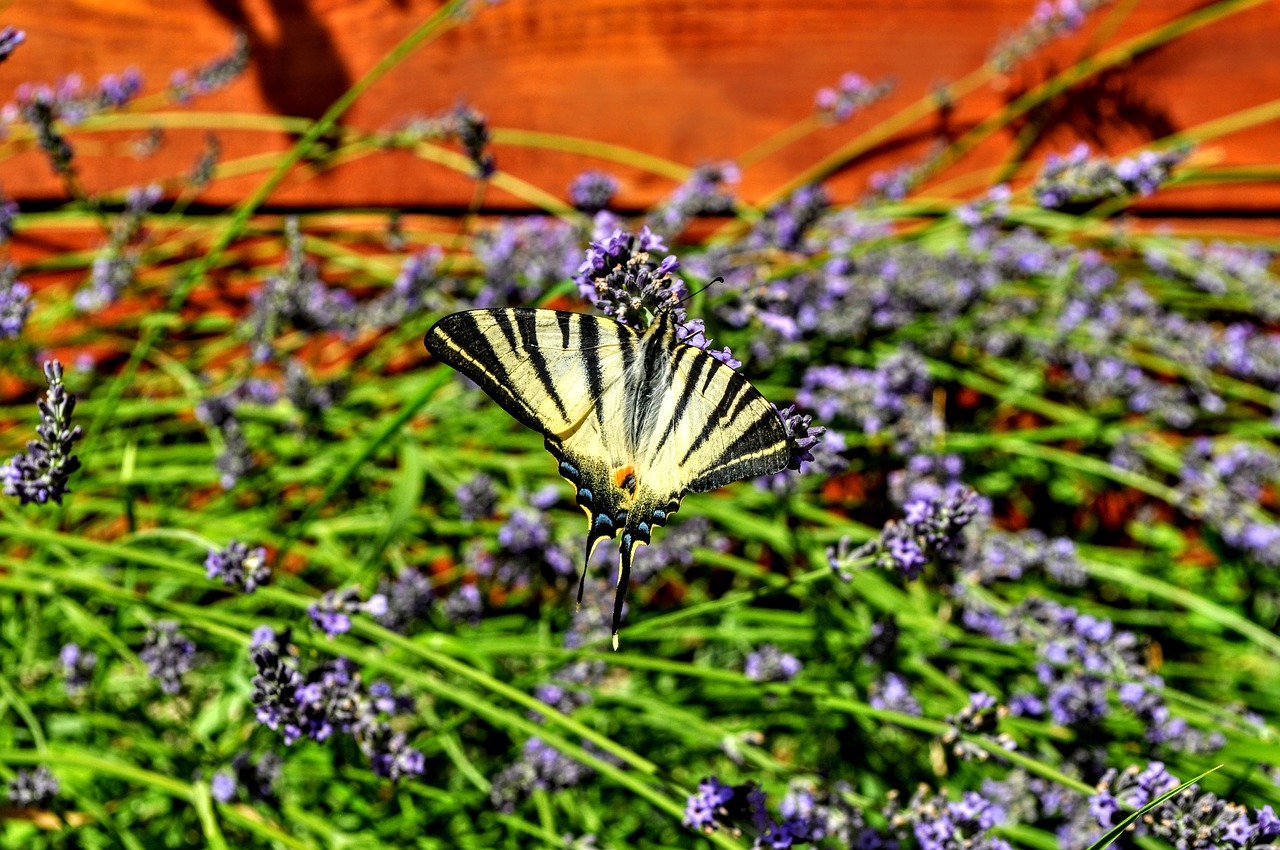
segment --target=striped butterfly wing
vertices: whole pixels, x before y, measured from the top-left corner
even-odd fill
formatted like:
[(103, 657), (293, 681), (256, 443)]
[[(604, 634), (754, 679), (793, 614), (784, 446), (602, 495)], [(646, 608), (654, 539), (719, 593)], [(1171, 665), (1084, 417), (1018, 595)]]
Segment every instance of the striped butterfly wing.
[[(599, 540), (615, 537), (625, 518), (628, 494), (613, 473), (634, 464), (633, 454), (617, 427), (627, 403), (626, 377), (629, 364), (636, 359), (640, 336), (616, 321), (569, 312), (524, 308), (467, 311), (444, 317), (429, 330), (424, 341), (430, 353), (472, 379), (510, 415), (545, 437), (546, 446), (559, 463), (559, 473), (574, 486), (576, 501), (588, 515), (589, 529), (586, 550), (588, 558)], [(586, 567), (579, 587), (580, 604)]]

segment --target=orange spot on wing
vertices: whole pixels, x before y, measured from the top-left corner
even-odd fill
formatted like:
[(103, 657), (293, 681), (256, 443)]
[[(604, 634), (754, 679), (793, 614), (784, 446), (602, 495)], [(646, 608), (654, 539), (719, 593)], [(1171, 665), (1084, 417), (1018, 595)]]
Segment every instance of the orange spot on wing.
[(635, 471), (633, 465), (626, 465), (615, 470), (613, 478), (615, 486), (620, 489), (624, 489), (623, 484), (629, 476), (633, 476)]

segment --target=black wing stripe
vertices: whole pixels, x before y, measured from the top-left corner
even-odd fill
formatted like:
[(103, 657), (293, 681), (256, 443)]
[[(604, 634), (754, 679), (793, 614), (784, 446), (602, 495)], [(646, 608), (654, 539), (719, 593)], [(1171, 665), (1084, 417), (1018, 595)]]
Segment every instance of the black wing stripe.
[[(729, 391), (716, 406), (716, 414), (709, 417), (703, 428), (680, 462), (683, 467), (720, 426), (727, 409), (733, 408), (733, 412), (727, 416), (732, 421), (742, 407), (750, 402), (752, 393), (743, 392), (750, 388), (746, 380), (735, 372), (728, 376)], [(712, 375), (716, 374), (717, 370), (712, 369)]]
[(599, 359), (593, 356), (585, 356), (585, 352), (594, 352), (600, 343), (600, 323), (584, 319), (579, 315), (573, 315), (570, 321), (579, 335), (580, 347), (584, 352), (582, 366), (591, 397), (597, 400), (595, 407), (595, 413), (601, 425), (601, 434), (605, 433), (603, 413), (599, 400), (603, 392), (603, 379)]
[(477, 383), (507, 412), (526, 426), (545, 433), (546, 427), (536, 414), (511, 388), (511, 379), (492, 344), (484, 335), (475, 316), (468, 313), (458, 313), (440, 321), (427, 336), (428, 347), (435, 356), (462, 372)]
[[(681, 423), (696, 389), (697, 383), (701, 376), (701, 371), (713, 360), (709, 356), (699, 357), (697, 351), (690, 347), (686, 347), (679, 351), (678, 357), (685, 359), (692, 358), (693, 362), (688, 379), (683, 388), (680, 396), (677, 401), (674, 412), (656, 446), (653, 452), (655, 457)], [(680, 364), (678, 360), (673, 370), (674, 374), (679, 374)]]
[[(513, 349), (521, 350), (529, 358), (529, 362), (545, 392), (552, 401), (563, 419), (567, 421), (569, 417), (563, 401), (555, 385), (545, 356), (538, 346), (536, 318), (531, 312), (516, 313), (516, 328), (519, 333), (521, 346), (513, 345)], [(499, 321), (505, 332), (508, 324), (506, 316), (500, 316)]]

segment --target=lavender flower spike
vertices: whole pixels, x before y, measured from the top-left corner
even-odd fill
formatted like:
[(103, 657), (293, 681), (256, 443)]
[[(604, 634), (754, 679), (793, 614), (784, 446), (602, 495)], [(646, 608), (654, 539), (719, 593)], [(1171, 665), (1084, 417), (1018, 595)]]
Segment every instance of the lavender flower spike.
[(6, 26), (0, 32), (0, 62), (6, 60), (26, 38), (25, 32), (14, 28), (10, 26)]
[(37, 428), (38, 439), (27, 442), (27, 451), (18, 453), (0, 468), (0, 485), (6, 495), (17, 496), (23, 505), (30, 503), (44, 504), (51, 500), (59, 504), (67, 490), (70, 475), (80, 468), (80, 462), (72, 451), (73, 445), (83, 435), (80, 426), (71, 427), (70, 421), (76, 398), (66, 391), (62, 381), (63, 370), (59, 360), (45, 362), (44, 370), (49, 389), (44, 398), (38, 402), (41, 423)]

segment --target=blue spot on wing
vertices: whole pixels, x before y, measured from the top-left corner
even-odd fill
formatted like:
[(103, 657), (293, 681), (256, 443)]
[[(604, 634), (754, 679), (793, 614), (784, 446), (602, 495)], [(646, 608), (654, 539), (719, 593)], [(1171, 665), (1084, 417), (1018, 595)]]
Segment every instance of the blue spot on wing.
[(577, 478), (580, 474), (580, 470), (568, 461), (561, 461), (560, 466), (561, 470), (568, 473), (572, 477)]
[(588, 488), (580, 488), (578, 491), (578, 496), (584, 499), (589, 501), (593, 500), (593, 492)]
[(648, 523), (644, 522), (640, 522), (638, 525), (639, 530), (644, 533), (649, 533), (650, 527)]
[(594, 521), (595, 525), (607, 524), (611, 527), (613, 526), (613, 522), (607, 515), (601, 514), (597, 514)]

